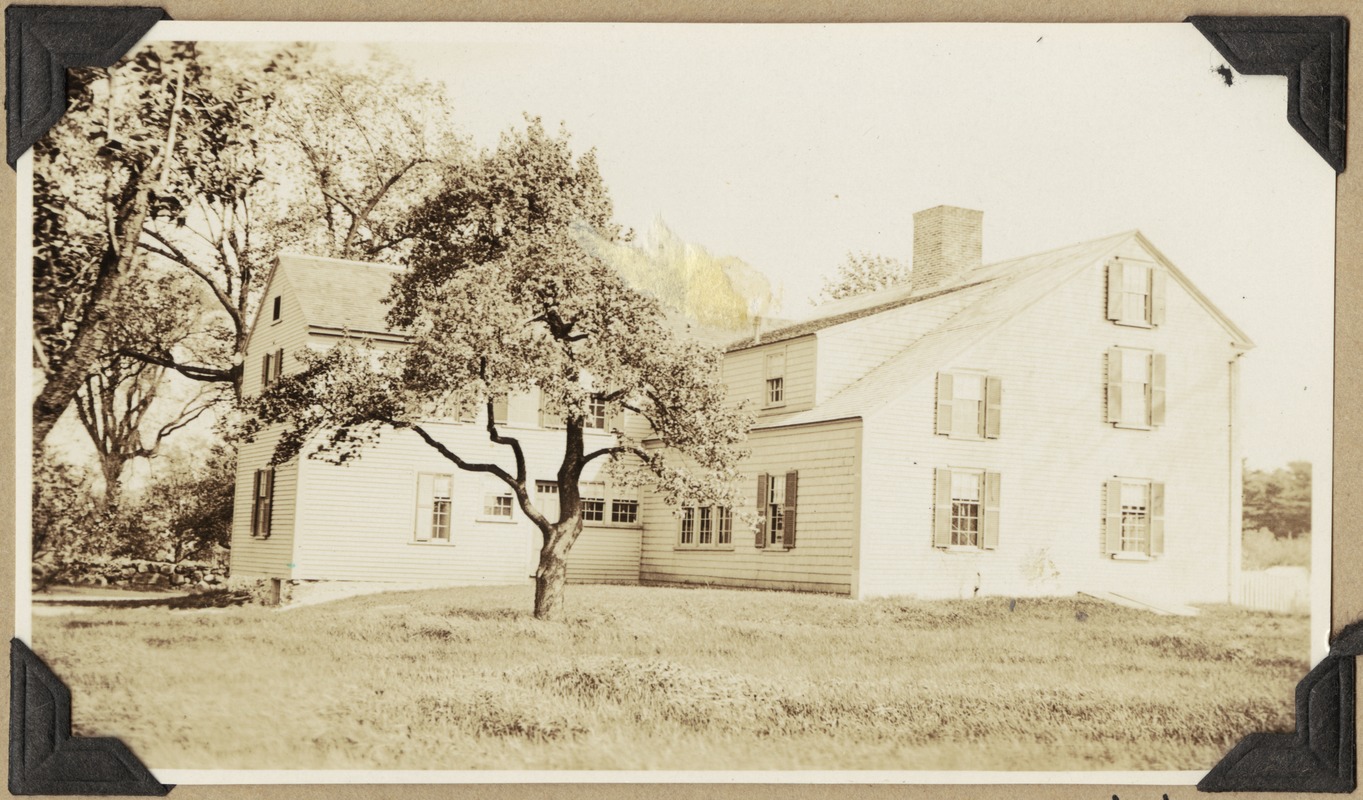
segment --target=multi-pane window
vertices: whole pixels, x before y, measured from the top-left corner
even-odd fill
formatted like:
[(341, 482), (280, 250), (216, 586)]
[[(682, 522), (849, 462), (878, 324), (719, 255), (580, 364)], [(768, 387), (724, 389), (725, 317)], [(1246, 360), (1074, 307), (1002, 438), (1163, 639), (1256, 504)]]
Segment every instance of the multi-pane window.
[(559, 488), (557, 482), (540, 480), (536, 482), (536, 505), (550, 522), (556, 522), (560, 517)]
[(765, 405), (770, 406), (782, 405), (785, 401), (785, 389), (784, 384), (786, 356), (784, 349), (779, 351), (767, 354), (765, 360), (765, 372), (766, 384)]
[(695, 508), (689, 506), (681, 508), (680, 527), (680, 544), (685, 545), (690, 545), (694, 543), (695, 531)]
[(506, 396), (492, 398), (492, 415), (494, 423), (499, 424), (505, 424), (508, 420), (508, 400)]
[(513, 499), (509, 490), (504, 492), (487, 492), (484, 497), (484, 516), (489, 518), (510, 519), (512, 515)]
[(272, 307), (272, 321), (276, 322), (281, 319), (281, 296), (277, 295), (273, 298)]
[(1121, 516), (1120, 549), (1124, 552), (1147, 552), (1149, 544), (1150, 522), (1149, 493), (1149, 484), (1141, 482), (1122, 482), (1120, 490)]
[(626, 499), (612, 499), (611, 522), (618, 524), (636, 524), (638, 517), (638, 500)]
[(681, 509), (679, 545), (686, 546), (717, 548), (728, 548), (732, 546), (732, 515), (729, 508), (717, 506), (686, 506)]
[(1115, 558), (1130, 557), (1158, 556), (1163, 554), (1165, 543), (1165, 484), (1142, 479), (1115, 478), (1106, 482), (1106, 510), (1105, 551)]
[(784, 529), (784, 512), (786, 493), (785, 481), (776, 476), (767, 482), (767, 498), (766, 503), (768, 538), (768, 544), (779, 545), (783, 543)]
[(936, 433), (954, 438), (987, 439), (1000, 438), (1002, 391), (1001, 377), (975, 372), (940, 372), (937, 377), (937, 394)]
[(976, 546), (980, 545), (981, 515), (981, 473), (954, 469), (951, 474), (951, 546)]
[(585, 427), (595, 429), (605, 429), (607, 423), (606, 402), (602, 399), (598, 397), (592, 397), (589, 401), (586, 416), (584, 422)]
[(587, 522), (604, 522), (605, 488), (604, 483), (585, 483), (580, 486), (581, 496), (582, 519)]
[(449, 542), (451, 537), (453, 475), (447, 474), (420, 473), (417, 477), (417, 511), (414, 537), (416, 541)]
[(933, 545), (942, 548), (978, 548), (988, 550), (996, 549), (999, 545), (1001, 522), (1001, 473), (969, 468), (937, 468), (935, 472), (935, 490), (933, 528)]
[(1142, 428), (1163, 425), (1166, 413), (1166, 360), (1163, 354), (1140, 349), (1114, 347), (1109, 350), (1107, 360), (1108, 368), (1107, 389), (1108, 421), (1120, 426)]
[(1164, 321), (1166, 297), (1166, 273), (1151, 263), (1118, 258), (1108, 264), (1108, 278), (1107, 317), (1118, 324), (1145, 327), (1162, 325)]

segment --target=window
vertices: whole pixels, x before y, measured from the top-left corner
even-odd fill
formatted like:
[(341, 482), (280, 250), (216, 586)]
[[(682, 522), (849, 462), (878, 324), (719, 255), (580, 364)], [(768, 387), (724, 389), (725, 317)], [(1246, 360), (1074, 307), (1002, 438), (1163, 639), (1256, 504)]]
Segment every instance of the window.
[(937, 398), (936, 433), (956, 438), (999, 438), (1001, 422), (1001, 378), (977, 372), (942, 372), (937, 375)]
[(272, 322), (278, 322), (281, 318), (281, 296), (276, 295), (273, 299), (272, 304)]
[(418, 473), (417, 508), (414, 537), (417, 542), (449, 542), (451, 537), (451, 504), (453, 476), (449, 474)]
[(934, 531), (933, 542), (935, 547), (993, 549), (998, 547), (1000, 521), (1001, 482), (1000, 473), (976, 469), (940, 468), (935, 471)]
[(263, 356), (262, 363), (262, 375), (261, 379), (262, 387), (267, 388), (270, 386), (273, 375), (273, 368), (274, 354), (268, 353)]
[(555, 481), (536, 481), (537, 506), (546, 517), (552, 522), (556, 522), (560, 517), (559, 486)]
[(1158, 482), (1120, 478), (1106, 481), (1106, 516), (1105, 549), (1108, 554), (1119, 558), (1125, 556), (1160, 556), (1164, 549), (1164, 485)]
[(767, 354), (765, 360), (765, 370), (766, 384), (765, 405), (769, 407), (784, 405), (785, 401), (784, 383), (786, 355), (784, 348), (778, 351)]
[(717, 506), (704, 506), (700, 507), (686, 506), (681, 509), (681, 520), (679, 546), (732, 549), (732, 516), (729, 508)]
[(502, 492), (486, 492), (484, 498), (484, 517), (509, 520), (512, 516), (513, 499), (509, 490)]
[(607, 424), (606, 405), (605, 400), (598, 397), (592, 397), (589, 401), (587, 412), (584, 422), (585, 428), (598, 429), (605, 429)]
[(790, 549), (796, 545), (796, 519), (798, 488), (798, 472), (793, 471), (782, 475), (758, 474), (757, 510), (762, 522), (757, 528), (755, 544), (758, 548), (779, 547)]
[(638, 516), (638, 500), (612, 499), (611, 522), (618, 524), (636, 524)]
[(581, 485), (581, 495), (582, 517), (585, 522), (603, 522), (605, 505), (605, 487), (603, 483), (586, 483)]
[(1164, 323), (1166, 299), (1166, 274), (1152, 263), (1122, 259), (1116, 259), (1108, 265), (1108, 284), (1107, 317), (1118, 324), (1143, 327), (1156, 326)]
[(508, 398), (504, 396), (492, 398), (492, 416), (495, 424), (505, 424), (508, 420)]
[(274, 478), (274, 468), (255, 470), (254, 476), (251, 527), (251, 536), (265, 538), (271, 534), (272, 512), (272, 501)]
[(1164, 424), (1166, 413), (1166, 360), (1163, 354), (1138, 349), (1113, 347), (1108, 351), (1107, 406), (1107, 420), (1119, 427), (1147, 428)]

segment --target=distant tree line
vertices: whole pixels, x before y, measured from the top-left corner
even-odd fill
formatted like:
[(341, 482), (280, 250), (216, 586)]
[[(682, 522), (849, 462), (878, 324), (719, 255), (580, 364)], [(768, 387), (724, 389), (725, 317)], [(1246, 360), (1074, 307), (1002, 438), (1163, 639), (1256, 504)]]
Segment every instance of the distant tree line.
[(1309, 535), (1311, 531), (1311, 463), (1303, 461), (1293, 461), (1285, 467), (1270, 471), (1257, 469), (1245, 470), (1243, 480), (1243, 528), (1247, 531), (1263, 529), (1270, 531), (1278, 538), (1296, 538)]

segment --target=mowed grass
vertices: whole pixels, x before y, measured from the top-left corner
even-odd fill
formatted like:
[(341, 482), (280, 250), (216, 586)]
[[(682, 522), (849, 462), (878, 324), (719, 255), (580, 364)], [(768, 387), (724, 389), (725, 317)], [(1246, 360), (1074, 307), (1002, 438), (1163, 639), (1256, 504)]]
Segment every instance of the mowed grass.
[(529, 587), (458, 588), (372, 595), (284, 611), (255, 607), (205, 611), (106, 610), (34, 620), (34, 648), (71, 687), (77, 735), (117, 735), (154, 768), (411, 769), (924, 770), (1207, 769), (1247, 732), (1292, 730), (1294, 686), (1307, 669), (1308, 619), (1209, 606), (1196, 618), (1162, 617), (1081, 598), (851, 601), (834, 597), (774, 592), (610, 586), (569, 586), (567, 621), (547, 624), (531, 618)]

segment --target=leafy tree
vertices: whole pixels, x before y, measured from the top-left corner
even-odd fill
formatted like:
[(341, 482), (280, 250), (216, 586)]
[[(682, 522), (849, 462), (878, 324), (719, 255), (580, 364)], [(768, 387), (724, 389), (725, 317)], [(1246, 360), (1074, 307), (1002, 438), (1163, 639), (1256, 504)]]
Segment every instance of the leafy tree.
[(119, 85), (113, 71), (103, 71), (104, 81), (95, 80), (93, 71), (82, 72), (73, 83), (69, 113), (35, 148), (34, 364), (44, 372), (44, 382), (33, 404), (33, 444), (35, 455), (60, 416), (66, 411), (103, 349), (103, 338), (110, 322), (118, 313), (114, 301), (122, 284), (139, 268), (139, 241), (143, 225), (163, 196), (184, 144), (178, 130), (184, 114), (188, 66), (182, 44), (159, 50), (141, 50), (117, 71), (126, 79)]
[[(719, 374), (720, 352), (672, 334), (656, 300), (628, 286), (615, 269), (581, 245), (580, 226), (608, 242), (622, 238), (592, 151), (574, 159), (566, 133), (551, 137), (535, 119), (525, 128), (504, 134), (497, 148), (450, 174), (441, 189), (413, 213), (418, 234), (408, 270), (398, 276), (391, 296), (390, 327), (409, 333), (409, 346), (383, 356), (347, 341), (322, 354), (303, 353), (306, 370), (274, 384), (255, 405), (255, 425), (285, 424), (274, 457), (276, 464), (294, 458), (314, 436), (320, 443), (312, 454), (343, 463), (390, 430), (410, 430), (461, 470), (492, 475), (506, 484), (542, 536), (534, 606), (536, 618), (555, 619), (562, 611), (567, 556), (584, 525), (578, 482), (589, 462), (603, 458), (621, 479), (650, 481), (671, 501), (734, 506), (733, 485), (751, 415), (727, 406)], [(538, 390), (546, 409), (564, 420), (564, 445), (557, 476), (560, 515), (554, 520), (537, 507), (521, 443), (494, 423), (493, 398)], [(451, 448), (430, 420), (468, 416), (484, 411), (489, 440), (506, 448), (506, 457), (493, 461), (470, 461)], [(617, 430), (617, 443), (588, 452), (583, 439), (587, 413), (592, 403), (603, 404), (609, 419), (626, 412), (641, 415), (665, 448), (647, 448), (639, 440)]]
[(171, 562), (179, 562), (188, 559), (210, 560), (215, 548), (224, 549), (230, 546), (236, 462), (234, 449), (215, 442), (202, 459), (195, 459), (183, 453), (173, 458), (166, 469), (162, 469), (143, 494), (138, 509), (140, 527), (153, 534), (157, 547), (169, 552)]
[(1275, 536), (1295, 538), (1311, 532), (1311, 463), (1297, 460), (1281, 468), (1270, 471), (1258, 470), (1246, 470), (1244, 474), (1243, 515), (1244, 530), (1269, 529)]
[(826, 276), (820, 294), (820, 300), (837, 300), (864, 294), (908, 282), (912, 267), (896, 259), (863, 251), (856, 254), (849, 252), (834, 276)]

